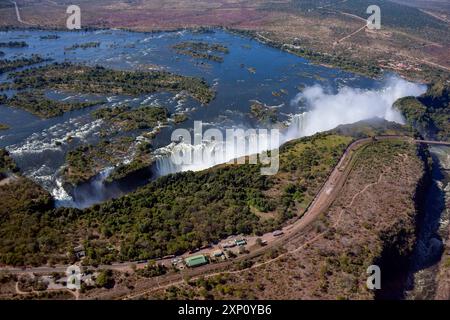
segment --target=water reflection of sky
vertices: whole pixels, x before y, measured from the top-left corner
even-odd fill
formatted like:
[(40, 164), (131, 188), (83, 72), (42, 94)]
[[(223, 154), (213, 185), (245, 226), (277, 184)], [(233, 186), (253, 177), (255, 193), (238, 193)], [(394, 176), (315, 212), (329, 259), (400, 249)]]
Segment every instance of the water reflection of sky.
[[(299, 106), (292, 106), (290, 102), (302, 87), (319, 83), (333, 92), (345, 85), (353, 87), (370, 88), (378, 85), (375, 81), (339, 70), (311, 64), (306, 60), (260, 43), (256, 41), (220, 30), (209, 33), (175, 32), (153, 33), (138, 33), (116, 30), (82, 32), (16, 31), (0, 33), (1, 41), (26, 41), (30, 47), (16, 49), (2, 48), (7, 59), (29, 56), (34, 53), (61, 62), (65, 60), (93, 65), (99, 64), (110, 68), (128, 70), (151, 70), (157, 68), (185, 75), (204, 78), (217, 92), (215, 100), (205, 107), (190, 98), (183, 102), (174, 99), (174, 94), (160, 93), (136, 97), (124, 97), (120, 96), (100, 97), (107, 100), (106, 105), (111, 107), (125, 103), (135, 106), (143, 104), (158, 104), (168, 107), (171, 112), (187, 112), (190, 119), (178, 126), (192, 128), (194, 120), (200, 120), (224, 129), (232, 126), (253, 127), (259, 125), (248, 114), (252, 100), (258, 100), (270, 106), (280, 106), (279, 110), (282, 120), (287, 120), (291, 114), (300, 112)], [(64, 162), (65, 153), (81, 143), (93, 143), (98, 140), (98, 132), (105, 124), (92, 118), (89, 113), (100, 106), (69, 112), (59, 117), (43, 120), (27, 112), (0, 105), (0, 122), (8, 124), (11, 129), (0, 132), (0, 147), (7, 147), (26, 174), (40, 181), (52, 181), (54, 174)], [(174, 44), (188, 40), (197, 40), (225, 44), (231, 52), (224, 56), (224, 63), (208, 62), (177, 54), (171, 48)], [(84, 101), (99, 98), (87, 95), (58, 92), (46, 92), (50, 98)], [(156, 148), (168, 144), (172, 128), (165, 128), (155, 140)], [(98, 48), (63, 50), (75, 44), (82, 44), (93, 41), (101, 42)], [(60, 37), (56, 40), (42, 40), (40, 36), (57, 33)], [(65, 138), (69, 135), (75, 139), (68, 145)], [(0, 81), (7, 81), (7, 74), (2, 74)]]

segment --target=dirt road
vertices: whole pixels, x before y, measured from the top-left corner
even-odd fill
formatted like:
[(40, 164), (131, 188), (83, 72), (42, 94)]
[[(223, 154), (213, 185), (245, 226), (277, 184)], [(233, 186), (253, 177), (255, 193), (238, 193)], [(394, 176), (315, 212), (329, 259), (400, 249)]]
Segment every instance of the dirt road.
[[(184, 270), (183, 274), (176, 276), (172, 274), (170, 280), (164, 276), (153, 279), (153, 288), (150, 284), (146, 284), (148, 289), (139, 290), (122, 298), (131, 299), (139, 297), (144, 294), (174, 285), (183, 283), (185, 276), (195, 279), (201, 276), (206, 278), (221, 274), (233, 274), (243, 272), (252, 268), (256, 268), (261, 266), (279, 260), (280, 256), (242, 270), (230, 271), (225, 271), (234, 263), (254, 258), (263, 254), (275, 247), (292, 240), (301, 231), (310, 225), (324, 212), (328, 209), (337, 197), (353, 168), (353, 165), (356, 159), (355, 155), (364, 147), (376, 141), (393, 140), (403, 140), (412, 142), (416, 142), (409, 137), (395, 136), (385, 136), (374, 138), (366, 138), (355, 141), (347, 148), (340, 160), (317, 195), (308, 208), (305, 214), (294, 223), (286, 227), (282, 230), (284, 234), (279, 237), (270, 236), (269, 234), (262, 236), (267, 240), (269, 240), (268, 245), (257, 249), (246, 255), (241, 256), (231, 261), (224, 262), (219, 264), (212, 264), (190, 270)], [(312, 242), (316, 239), (311, 239), (307, 242)], [(296, 250), (303, 248), (305, 244)]]
[(25, 21), (23, 21), (21, 17), (19, 8), (16, 1), (10, 0), (10, 2), (14, 5), (16, 17), (17, 17), (17, 21), (20, 23), (28, 25), (33, 25)]

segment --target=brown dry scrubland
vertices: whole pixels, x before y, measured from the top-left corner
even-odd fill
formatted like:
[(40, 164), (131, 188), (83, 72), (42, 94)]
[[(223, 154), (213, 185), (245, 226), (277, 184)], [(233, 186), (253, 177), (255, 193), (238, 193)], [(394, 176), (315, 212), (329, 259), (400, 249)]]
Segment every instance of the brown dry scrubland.
[[(450, 35), (444, 30), (425, 30), (410, 28), (395, 28), (382, 24), (382, 29), (375, 31), (364, 29), (354, 33), (365, 25), (367, 16), (363, 11), (359, 16), (338, 7), (309, 4), (312, 9), (306, 9), (289, 0), (273, 2), (268, 0), (219, 0), (215, 1), (177, 0), (138, 0), (134, 1), (112, 0), (104, 0), (94, 1), (82, 0), (78, 2), (82, 12), (82, 26), (98, 28), (124, 28), (139, 31), (148, 31), (207, 26), (221, 26), (236, 29), (257, 32), (261, 39), (268, 39), (277, 43), (290, 45), (298, 43), (303, 47), (321, 54), (330, 55), (359, 64), (368, 64), (392, 70), (410, 78), (430, 80), (438, 75), (447, 74), (450, 69)], [(22, 23), (17, 21), (12, 3), (5, 1), (0, 3), (0, 26), (65, 28), (67, 16), (65, 10), (71, 2), (64, 0), (51, 1), (25, 0), (17, 0), (21, 13)], [(434, 11), (427, 10), (422, 12), (435, 17)], [(410, 17), (413, 26), (415, 17)]]
[[(447, 185), (445, 190), (446, 194), (445, 202), (446, 208), (446, 214), (440, 219), (444, 220), (442, 225), (446, 226), (445, 227), (442, 233), (444, 241), (444, 248), (443, 252), (442, 257), (438, 266), (438, 270), (436, 280), (437, 286), (435, 295), (435, 299), (444, 300), (450, 300), (450, 233), (450, 223), (448, 219), (450, 218), (450, 190), (448, 190), (449, 186)], [(447, 175), (450, 175), (450, 156), (448, 156), (447, 161), (445, 161), (441, 168), (446, 171)]]
[[(439, 264), (438, 272), (436, 280), (437, 286), (436, 290), (435, 299), (440, 300), (450, 300), (450, 238), (447, 238), (444, 244), (444, 251), (441, 262)], [(450, 198), (447, 202), (447, 207), (450, 207)], [(450, 234), (450, 225), (447, 231), (447, 235)]]
[[(381, 267), (384, 291), (379, 297), (402, 292), (406, 262), (413, 248), (415, 240), (415, 225), (418, 212), (415, 201), (416, 195), (426, 176), (426, 162), (423, 157), (424, 151), (417, 146), (403, 141), (385, 141), (371, 144), (361, 151), (342, 191), (334, 203), (322, 217), (283, 247), (281, 258), (270, 263), (235, 274), (225, 274), (204, 279), (188, 281), (184, 284), (147, 294), (146, 298), (152, 299), (171, 298), (215, 299), (238, 298), (262, 299), (375, 299), (374, 291), (368, 290), (366, 285), (368, 265), (377, 264)], [(275, 257), (277, 253), (273, 252), (267, 259)], [(390, 278), (395, 278), (396, 282), (391, 282)]]

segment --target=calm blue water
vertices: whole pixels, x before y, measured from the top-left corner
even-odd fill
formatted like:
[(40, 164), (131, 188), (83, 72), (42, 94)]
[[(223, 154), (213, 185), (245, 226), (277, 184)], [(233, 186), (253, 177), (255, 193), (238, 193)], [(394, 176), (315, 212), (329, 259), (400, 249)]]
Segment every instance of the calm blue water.
[[(221, 30), (205, 33), (180, 32), (138, 33), (115, 30), (108, 31), (73, 32), (24, 31), (0, 32), (0, 41), (26, 41), (30, 47), (17, 49), (1, 48), (6, 54), (4, 58), (10, 59), (38, 54), (46, 58), (61, 62), (66, 60), (91, 65), (101, 65), (109, 68), (128, 70), (142, 70), (161, 69), (184, 75), (204, 78), (217, 92), (215, 100), (205, 107), (190, 98), (180, 101), (170, 93), (161, 93), (138, 97), (108, 96), (106, 106), (113, 106), (126, 103), (136, 106), (150, 103), (163, 105), (173, 112), (185, 112), (190, 119), (178, 126), (192, 128), (194, 120), (201, 120), (205, 123), (223, 129), (237, 126), (246, 128), (260, 126), (249, 115), (251, 100), (258, 100), (270, 106), (278, 106), (281, 120), (288, 121), (292, 115), (302, 111), (302, 107), (290, 103), (302, 87), (319, 84), (334, 92), (343, 86), (362, 88), (377, 88), (382, 84), (374, 80), (339, 70), (310, 64), (307, 60), (265, 45), (251, 39), (231, 34)], [(99, 138), (99, 131), (106, 125), (99, 121), (95, 121), (90, 115), (91, 111), (102, 106), (75, 111), (50, 119), (42, 120), (24, 111), (0, 105), (0, 122), (8, 124), (12, 129), (0, 132), (0, 147), (7, 147), (25, 174), (40, 183), (57, 197), (62, 197), (57, 178), (67, 152), (82, 143), (95, 143)], [(224, 63), (211, 62), (177, 54), (171, 47), (176, 43), (191, 40), (219, 43), (227, 46), (231, 53), (224, 55)], [(55, 99), (96, 100), (100, 98), (80, 94), (72, 95), (62, 92), (47, 92), (48, 96)], [(155, 147), (162, 147), (170, 143), (170, 135), (174, 126), (163, 129), (154, 141)], [(92, 41), (100, 41), (100, 47), (67, 51), (63, 48)], [(57, 33), (60, 37), (56, 40), (41, 40), (40, 36)], [(2, 74), (0, 81), (8, 81), (7, 74)], [(278, 96), (273, 94), (282, 89), (286, 92)], [(69, 144), (65, 139), (69, 136), (73, 138)], [(254, 68), (255, 73), (250, 72), (247, 68)]]

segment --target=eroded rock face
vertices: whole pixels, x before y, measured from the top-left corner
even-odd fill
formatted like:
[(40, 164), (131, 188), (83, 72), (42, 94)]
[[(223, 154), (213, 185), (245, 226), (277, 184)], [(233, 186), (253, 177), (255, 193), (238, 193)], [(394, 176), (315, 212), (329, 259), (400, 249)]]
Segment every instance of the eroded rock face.
[(435, 151), (440, 161), (441, 171), (444, 176), (440, 186), (444, 194), (445, 206), (440, 221), (439, 234), (442, 238), (443, 250), (442, 256), (439, 265), (436, 266), (436, 289), (434, 298), (437, 299), (450, 300), (450, 148), (440, 148)]
[[(226, 285), (233, 296), (239, 293), (240, 297), (264, 299), (372, 299), (381, 297), (372, 290), (367, 289), (367, 269), (370, 265), (377, 264), (381, 267), (383, 297), (395, 296), (401, 294), (406, 280), (402, 275), (406, 268), (415, 243), (416, 221), (418, 214), (416, 201), (418, 189), (423, 185), (426, 171), (425, 158), (418, 146), (402, 141), (385, 141), (371, 144), (361, 150), (342, 190), (328, 211), (284, 245), (283, 250), (285, 254), (277, 260), (243, 272), (227, 276)], [(230, 294), (218, 289), (212, 289), (210, 293), (216, 298), (229, 298)], [(265, 257), (267, 260), (274, 257)]]

